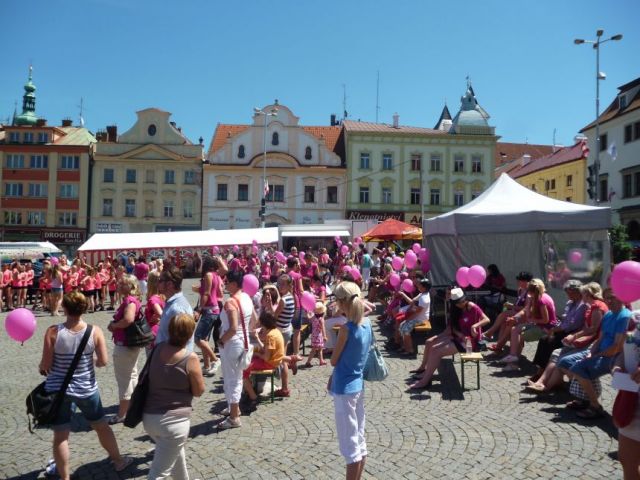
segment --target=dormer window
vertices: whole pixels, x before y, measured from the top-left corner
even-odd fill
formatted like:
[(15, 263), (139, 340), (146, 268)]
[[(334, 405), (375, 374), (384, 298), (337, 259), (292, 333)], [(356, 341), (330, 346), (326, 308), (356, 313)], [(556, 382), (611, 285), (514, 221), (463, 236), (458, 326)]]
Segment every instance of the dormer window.
[(238, 150), (238, 155), (237, 153), (238, 158), (244, 158), (245, 156), (245, 149), (244, 145), (239, 145)]
[(619, 96), (619, 109), (623, 109), (627, 107), (626, 94), (625, 96), (624, 94)]
[(307, 146), (305, 150), (305, 159), (307, 160), (311, 160), (312, 158), (312, 150), (310, 146)]
[(272, 142), (271, 140), (272, 145), (279, 145), (279, 136), (278, 132), (274, 132), (272, 135)]

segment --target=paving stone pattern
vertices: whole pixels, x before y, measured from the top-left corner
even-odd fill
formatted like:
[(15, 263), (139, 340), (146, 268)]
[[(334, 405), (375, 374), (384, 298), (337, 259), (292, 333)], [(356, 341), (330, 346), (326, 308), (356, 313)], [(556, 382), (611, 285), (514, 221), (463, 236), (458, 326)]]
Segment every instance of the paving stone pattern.
[[(370, 454), (367, 460), (365, 478), (386, 479), (530, 479), (573, 478), (608, 479), (621, 478), (621, 471), (613, 453), (617, 448), (616, 432), (609, 417), (595, 422), (580, 421), (564, 408), (565, 394), (543, 399), (520, 391), (525, 372), (506, 372), (485, 362), (481, 366), (481, 389), (462, 392), (459, 381), (460, 364), (445, 360), (431, 390), (420, 394), (405, 393), (408, 371), (417, 366), (417, 362), (389, 357), (390, 376), (383, 382), (366, 385), (367, 441)], [(203, 479), (334, 479), (344, 477), (344, 462), (338, 451), (332, 400), (324, 389), (332, 367), (317, 367), (301, 371), (292, 380), (292, 397), (259, 405), (257, 410), (242, 418), (243, 428), (217, 433), (215, 426), (223, 417), (216, 413), (225, 407), (220, 377), (206, 378), (207, 392), (195, 402), (187, 454), (191, 477)], [(0, 383), (0, 477), (24, 480), (42, 478), (44, 465), (51, 456), (51, 432), (42, 429), (31, 435), (27, 429), (24, 398), (42, 379), (37, 372), (45, 329), (58, 320), (38, 312), (38, 329), (34, 337), (22, 346), (8, 338), (3, 328), (0, 337), (0, 363), (3, 373)], [(153, 445), (141, 426), (133, 431), (120, 425), (114, 427), (122, 452), (135, 458), (134, 465), (119, 475), (112, 470), (95, 435), (80, 416), (75, 416), (70, 441), (72, 470), (76, 479), (145, 479), (153, 453)], [(110, 414), (116, 411), (117, 393), (113, 370), (111, 365), (97, 371), (102, 401)], [(105, 328), (113, 312), (101, 312), (85, 316), (88, 321)], [(609, 412), (614, 398), (606, 377), (602, 403)], [(475, 386), (475, 366), (466, 366), (467, 388)], [(533, 355), (532, 344), (524, 351), (530, 359)], [(188, 293), (193, 305), (196, 296)], [(6, 313), (0, 315), (3, 325)]]

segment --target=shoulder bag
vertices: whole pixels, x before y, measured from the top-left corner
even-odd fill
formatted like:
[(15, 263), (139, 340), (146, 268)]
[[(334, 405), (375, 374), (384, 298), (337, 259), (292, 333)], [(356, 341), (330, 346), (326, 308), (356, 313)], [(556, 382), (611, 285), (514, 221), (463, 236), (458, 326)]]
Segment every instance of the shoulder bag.
[(128, 347), (143, 347), (151, 343), (156, 339), (149, 325), (146, 321), (143, 308), (141, 305), (136, 305), (137, 309), (137, 312), (133, 323), (128, 326), (124, 329), (125, 337), (125, 345)]
[(144, 366), (139, 375), (138, 380), (131, 397), (130, 402), (123, 424), (127, 427), (134, 428), (142, 421), (144, 409), (149, 389), (149, 370), (151, 367), (151, 362), (154, 352), (158, 347), (156, 346), (150, 353), (146, 361)]
[(82, 339), (63, 381), (60, 390), (53, 392), (47, 392), (45, 388), (46, 381), (38, 385), (26, 398), (26, 402), (29, 431), (33, 434), (33, 428), (49, 425), (56, 419), (67, 388), (72, 378), (81, 356), (85, 348), (92, 333), (93, 326), (88, 324)]
[(363, 376), (364, 380), (373, 382), (376, 381), (383, 381), (388, 375), (388, 368), (377, 346), (374, 333), (370, 324), (371, 334), (371, 342), (367, 357), (363, 371)]
[(244, 350), (239, 358), (238, 363), (239, 368), (243, 370), (249, 367), (252, 359), (254, 349), (253, 345), (248, 342), (248, 337), (245, 324), (244, 317), (242, 310), (240, 301), (238, 298), (234, 298), (238, 306), (239, 313), (239, 317), (238, 321), (241, 323), (243, 332), (244, 342)]

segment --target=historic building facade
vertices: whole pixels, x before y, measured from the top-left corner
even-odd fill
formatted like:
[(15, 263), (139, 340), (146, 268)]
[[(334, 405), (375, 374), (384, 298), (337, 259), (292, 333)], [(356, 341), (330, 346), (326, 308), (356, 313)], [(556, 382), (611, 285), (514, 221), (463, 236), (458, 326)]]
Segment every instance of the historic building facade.
[(199, 230), (201, 223), (201, 188), (203, 153), (202, 144), (194, 145), (170, 119), (170, 113), (156, 108), (150, 108), (137, 112), (137, 122), (127, 131), (118, 137), (117, 126), (108, 126), (105, 132), (97, 133), (98, 141), (93, 151), (91, 233), (155, 232), (160, 231)]
[(10, 125), (0, 125), (0, 181), (2, 188), (0, 203), (1, 215), (0, 241), (51, 241), (68, 254), (72, 254), (86, 240), (87, 232), (89, 194), (90, 146), (97, 140), (86, 128), (73, 126), (71, 120), (64, 119), (61, 126), (49, 126), (46, 120), (37, 117), (35, 109), (36, 97), (31, 70), (23, 98), (22, 113), (15, 115)]
[(434, 129), (399, 125), (399, 116), (395, 115), (392, 124), (344, 121), (347, 165), (347, 194), (346, 219), (378, 219), (395, 218), (411, 223), (421, 225), (421, 206), (427, 218), (438, 215), (462, 205), (477, 197), (493, 180), (494, 162), (497, 137), (494, 130), (488, 123), (489, 115), (478, 105), (473, 89), (469, 83), (458, 114), (452, 119), (446, 105)]
[(322, 126), (301, 126), (298, 119), (287, 106), (276, 103), (255, 112), (252, 123), (243, 125), (217, 124), (204, 167), (203, 183), (204, 197), (202, 220), (202, 229), (231, 229), (256, 227), (261, 225), (260, 212), (263, 197), (267, 189), (265, 220), (266, 226), (321, 223), (328, 219), (340, 219), (344, 217), (345, 194), (345, 172), (341, 129), (338, 125)]
[[(599, 204), (611, 206), (614, 222), (627, 225), (631, 240), (640, 241), (640, 77), (618, 88), (618, 95), (600, 116), (600, 139)], [(596, 149), (595, 121), (580, 130), (588, 137), (589, 155), (588, 164), (593, 166)]]

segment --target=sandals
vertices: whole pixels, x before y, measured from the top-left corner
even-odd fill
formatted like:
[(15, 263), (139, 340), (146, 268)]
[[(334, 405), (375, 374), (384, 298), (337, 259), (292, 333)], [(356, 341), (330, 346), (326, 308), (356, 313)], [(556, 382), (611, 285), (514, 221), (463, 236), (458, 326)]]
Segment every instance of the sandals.
[(241, 427), (242, 425), (240, 421), (238, 420), (232, 420), (231, 417), (227, 417), (226, 419), (218, 424), (217, 427), (220, 430), (232, 429)]
[(606, 414), (602, 406), (594, 407), (590, 405), (582, 410), (576, 413), (577, 416), (583, 419), (597, 419), (602, 417)]
[(545, 386), (541, 386), (538, 384), (532, 382), (525, 386), (525, 390), (528, 391), (535, 393), (541, 394), (543, 393), (547, 393), (547, 391)]
[(409, 373), (414, 374), (421, 374), (426, 370), (423, 368), (417, 368), (419, 369), (410, 370)]
[(124, 421), (124, 417), (119, 417), (118, 415), (114, 415), (109, 418), (108, 423), (110, 425), (115, 425), (123, 422)]
[(589, 407), (589, 402), (585, 400), (576, 400), (578, 399), (570, 401), (566, 405), (566, 407), (573, 410), (583, 410)]
[(133, 462), (133, 458), (132, 458), (128, 456), (123, 456), (122, 458), (122, 462), (118, 467), (113, 461), (112, 463), (116, 472), (118, 472), (118, 473), (123, 471), (130, 466)]

